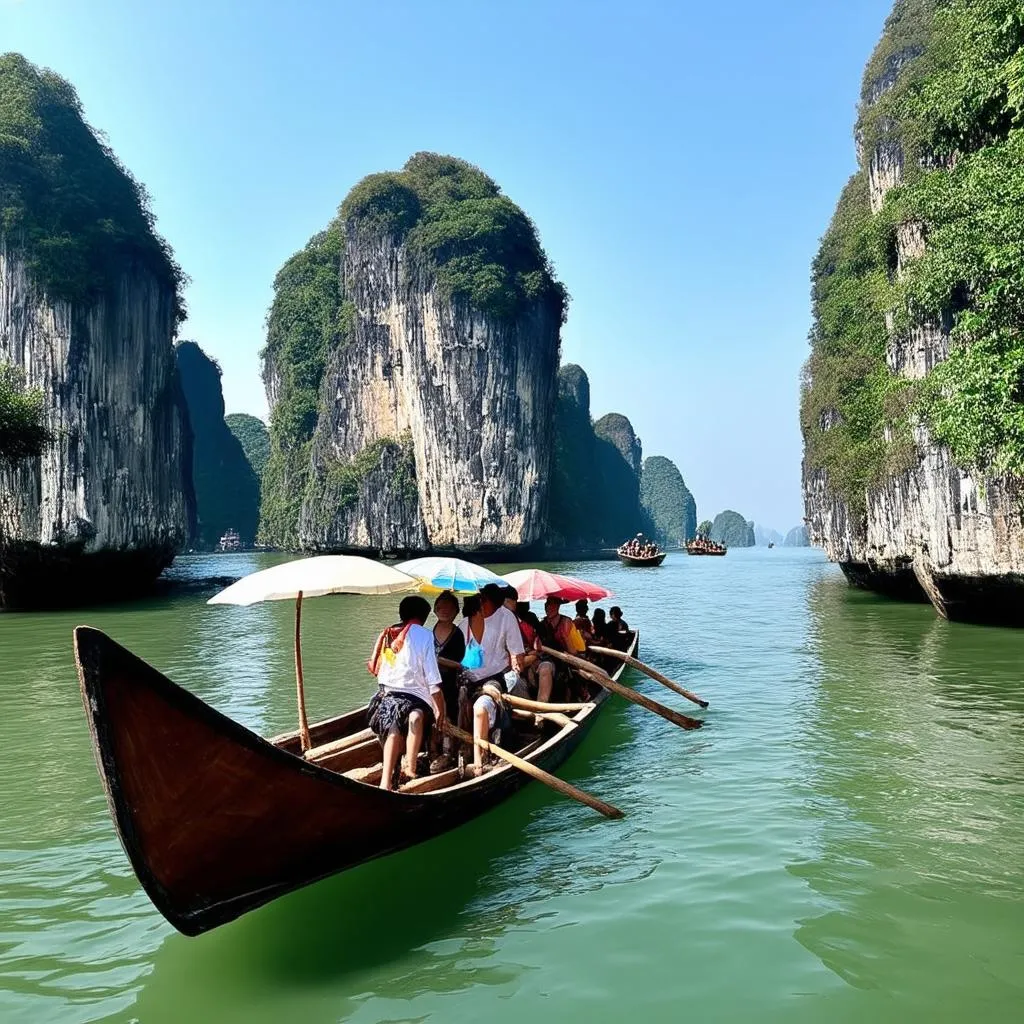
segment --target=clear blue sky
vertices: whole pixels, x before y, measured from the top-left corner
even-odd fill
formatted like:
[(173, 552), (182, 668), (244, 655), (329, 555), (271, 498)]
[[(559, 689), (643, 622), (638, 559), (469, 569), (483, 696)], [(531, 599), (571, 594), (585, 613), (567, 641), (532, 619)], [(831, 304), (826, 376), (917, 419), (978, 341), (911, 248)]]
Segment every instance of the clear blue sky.
[(880, 33), (891, 0), (733, 0), (729, 3), (679, 2), (373, 0), (365, 3), (190, 0), (0, 0), (0, 50), (15, 50), (67, 77), (78, 90), (88, 118), (150, 192), (160, 228), (192, 281), (187, 294), (190, 317), (182, 330), (222, 363), (227, 410), (267, 415), (258, 362), (274, 274), (283, 261), (327, 222), (352, 184), (369, 172), (400, 167), (411, 153), (426, 149), (457, 155), (480, 165), (534, 218), (555, 268), (573, 296), (562, 359), (581, 363), (591, 378), (594, 415), (617, 410), (630, 418), (648, 453), (674, 458), (696, 498), (702, 519), (728, 507), (782, 531), (800, 522), (798, 384), (809, 324), (809, 264), (854, 160), (851, 135), (861, 71)]

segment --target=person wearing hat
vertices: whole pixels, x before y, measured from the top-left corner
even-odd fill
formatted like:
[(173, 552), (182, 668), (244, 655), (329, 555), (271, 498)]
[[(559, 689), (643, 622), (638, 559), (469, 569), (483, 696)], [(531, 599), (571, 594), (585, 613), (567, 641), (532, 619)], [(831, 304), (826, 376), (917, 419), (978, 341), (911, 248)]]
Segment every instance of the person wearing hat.
[[(473, 642), (482, 650), (482, 666), (466, 670), (466, 700), (460, 700), (460, 719), (464, 717), (462, 709), (472, 707), (472, 731), (475, 739), (489, 740), (492, 730), (507, 718), (500, 692), (510, 690), (518, 679), (524, 648), (518, 621), (514, 613), (505, 606), (506, 595), (503, 587), (490, 582), (479, 593), (482, 617), (464, 619), (460, 624), (468, 649)], [(474, 757), (473, 774), (479, 775), (484, 769), (483, 749), (474, 742)]]

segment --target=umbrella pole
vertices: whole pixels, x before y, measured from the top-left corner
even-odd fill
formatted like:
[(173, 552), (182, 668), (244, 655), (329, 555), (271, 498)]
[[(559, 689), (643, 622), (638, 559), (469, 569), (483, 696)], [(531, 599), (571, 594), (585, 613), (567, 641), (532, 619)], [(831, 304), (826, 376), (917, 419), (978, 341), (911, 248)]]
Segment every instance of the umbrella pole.
[(295, 619), (295, 634), (294, 645), (300, 742), (303, 753), (311, 748), (311, 741), (305, 703), (301, 643), (301, 613), (303, 593), (299, 591), (296, 598)]

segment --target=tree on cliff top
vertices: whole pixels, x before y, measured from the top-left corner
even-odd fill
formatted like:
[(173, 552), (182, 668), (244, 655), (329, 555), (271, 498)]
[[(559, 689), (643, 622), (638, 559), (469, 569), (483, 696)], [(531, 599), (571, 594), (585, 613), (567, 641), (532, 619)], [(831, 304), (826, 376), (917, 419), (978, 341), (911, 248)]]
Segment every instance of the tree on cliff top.
[(13, 463), (27, 458), (38, 457), (50, 441), (50, 435), (44, 424), (44, 399), (41, 389), (26, 389), (23, 374), (16, 368), (6, 364), (0, 364), (0, 462)]
[(146, 192), (86, 123), (78, 96), (70, 83), (52, 72), (36, 68), (18, 53), (0, 54), (0, 232), (12, 248), (23, 253), (34, 282), (56, 298), (88, 302), (109, 291), (127, 267), (140, 262), (174, 295), (179, 319), (185, 314), (181, 294), (184, 277), (165, 241), (156, 234)]
[(730, 510), (725, 510), (717, 515), (711, 528), (710, 533), (711, 540), (729, 547), (753, 547), (755, 542), (753, 526), (737, 512)]
[(653, 456), (644, 460), (641, 477), (640, 500), (653, 525), (655, 537), (663, 543), (681, 545), (696, 535), (696, 503), (677, 467), (671, 460), (661, 456)]
[(697, 528), (697, 536), (707, 539), (709, 538), (713, 527), (712, 521), (708, 520), (703, 520)]
[(540, 298), (549, 301), (563, 319), (568, 298), (563, 285), (556, 281), (531, 219), (516, 204), (502, 194), (498, 185), (477, 167), (453, 157), (421, 151), (409, 159), (401, 172), (383, 172), (361, 179), (341, 204), (340, 219), (347, 225), (354, 223), (404, 243), (423, 268), (434, 273), (443, 295), (499, 319), (511, 320)]

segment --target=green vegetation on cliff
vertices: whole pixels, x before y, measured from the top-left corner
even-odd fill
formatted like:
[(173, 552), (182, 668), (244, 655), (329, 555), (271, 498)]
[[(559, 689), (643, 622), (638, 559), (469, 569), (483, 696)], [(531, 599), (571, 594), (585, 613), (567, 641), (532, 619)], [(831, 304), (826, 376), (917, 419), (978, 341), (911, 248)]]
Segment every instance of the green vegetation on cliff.
[[(948, 444), (958, 464), (985, 472), (1024, 474), (1024, 160), (1024, 10), (1018, 0), (898, 0), (866, 73), (858, 131), (867, 161), (879, 146), (886, 158), (902, 165), (903, 184), (888, 193), (878, 214), (871, 214), (866, 169), (859, 171), (845, 191), (813, 268), (814, 325), (803, 390), (802, 421), (809, 470), (827, 469), (830, 487), (856, 510), (863, 510), (865, 489), (908, 465), (913, 453), (909, 427), (921, 417), (937, 440)], [(886, 364), (887, 315), (898, 338), (922, 328), (949, 332), (951, 354), (920, 383), (895, 377)]]
[(193, 433), (193, 481), (196, 500), (196, 546), (211, 550), (228, 529), (236, 529), (244, 545), (251, 545), (255, 538), (259, 512), (259, 481), (239, 442), (225, 422), (220, 368), (194, 341), (184, 341), (176, 347), (177, 366)]
[(269, 457), (270, 449), (269, 433), (266, 424), (257, 417), (243, 413), (225, 415), (225, 422), (229, 429), (239, 442), (250, 465), (257, 477), (261, 477)]
[(644, 461), (641, 478), (640, 498), (642, 506), (652, 523), (654, 536), (663, 544), (682, 545), (697, 534), (696, 503), (676, 465), (670, 460), (661, 456), (651, 456)]
[(342, 272), (348, 232), (353, 238), (376, 235), (406, 247), (406, 287), (425, 286), (434, 279), (441, 293), (457, 304), (500, 320), (513, 320), (538, 300), (549, 302), (553, 316), (563, 319), (567, 301), (565, 289), (555, 279), (532, 222), (484, 172), (457, 158), (418, 152), (401, 171), (372, 174), (355, 185), (341, 205), (337, 219), (286, 262), (275, 278), (264, 356), (264, 378), (273, 399), (270, 427), (271, 448), (263, 479), (260, 539), (280, 547), (298, 547), (298, 517), (310, 478), (311, 440), (323, 408), (321, 388), (329, 358), (352, 338), (357, 326), (356, 306), (345, 296)]
[(726, 510), (717, 515), (711, 527), (709, 535), (711, 540), (729, 547), (754, 547), (755, 541), (753, 525), (747, 521), (737, 512), (730, 510)]
[(373, 174), (357, 183), (341, 205), (340, 216), (347, 225), (351, 222), (404, 243), (420, 268), (435, 275), (443, 296), (500, 319), (512, 320), (538, 299), (546, 299), (555, 305), (560, 318), (564, 316), (567, 294), (554, 277), (532, 221), (516, 204), (502, 194), (498, 185), (479, 169), (460, 159), (421, 151), (409, 159), (402, 171)]
[(44, 422), (44, 396), (40, 389), (26, 389), (23, 373), (15, 367), (0, 363), (0, 462), (14, 463), (27, 458), (38, 457), (51, 439)]
[(86, 123), (77, 93), (67, 81), (52, 72), (36, 68), (18, 53), (0, 54), (0, 233), (10, 247), (25, 257), (33, 281), (53, 297), (87, 303), (110, 291), (123, 271), (136, 262), (143, 265), (176, 296), (178, 317), (185, 315), (181, 295), (183, 276), (165, 241), (156, 234), (146, 192)]

